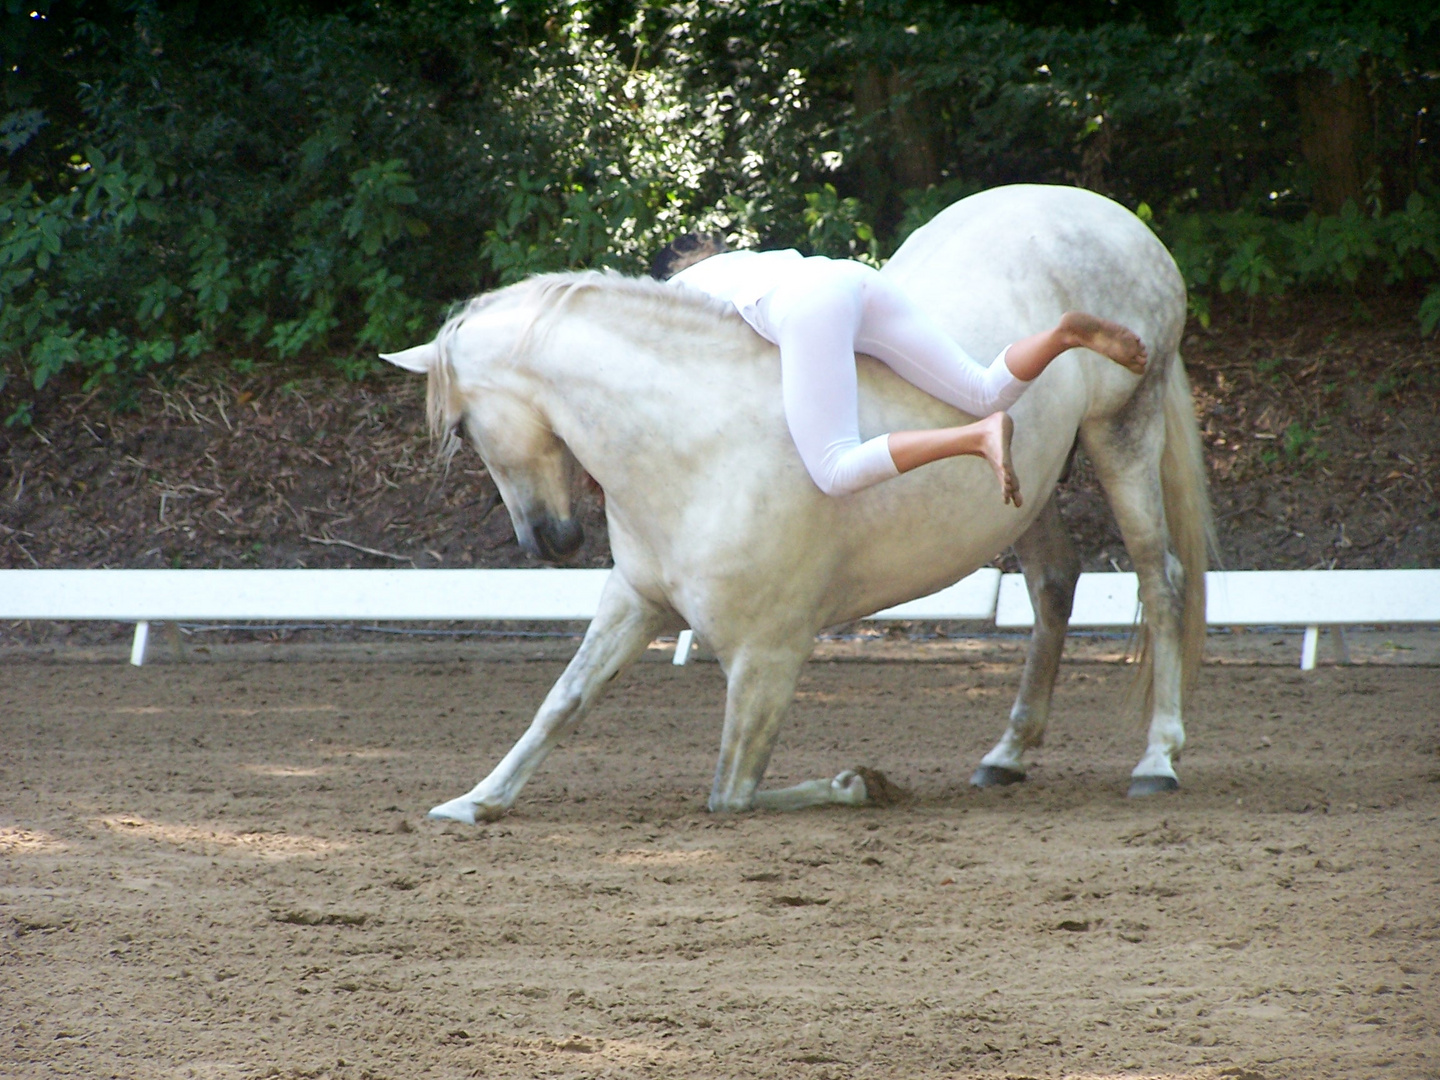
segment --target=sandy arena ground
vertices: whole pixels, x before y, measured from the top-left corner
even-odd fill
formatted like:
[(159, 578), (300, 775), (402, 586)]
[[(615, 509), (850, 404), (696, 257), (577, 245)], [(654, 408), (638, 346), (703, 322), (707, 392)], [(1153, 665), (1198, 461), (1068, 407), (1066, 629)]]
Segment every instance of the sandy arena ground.
[(221, 662), (147, 665), (6, 661), (0, 696), (0, 1077), (366, 1077), (955, 1077), (1434, 1078), (1440, 1070), (1440, 672), (1431, 667), (1208, 666), (1192, 722), (1179, 795), (1130, 803), (1122, 795), (1143, 737), (1117, 710), (1126, 672), (1119, 664), (1066, 663), (1049, 740), (1024, 787), (978, 794), (965, 781), (1001, 729), (1020, 669), (1009, 657), (902, 663), (844, 659), (811, 663), (769, 774), (777, 785), (871, 764), (913, 791), (913, 801), (891, 808), (716, 818), (703, 810), (718, 740), (724, 686), (716, 665), (637, 664), (577, 735), (551, 757), (507, 820), (474, 829), (426, 823), (424, 810), (469, 788), (506, 751), (561, 668), (556, 659), (501, 659), (494, 650), (414, 662)]

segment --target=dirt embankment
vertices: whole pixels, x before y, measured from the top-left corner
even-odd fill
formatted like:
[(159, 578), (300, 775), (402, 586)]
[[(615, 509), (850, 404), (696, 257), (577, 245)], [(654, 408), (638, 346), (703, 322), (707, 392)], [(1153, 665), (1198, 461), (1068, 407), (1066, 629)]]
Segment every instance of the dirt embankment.
[[(219, 367), (145, 390), (137, 413), (117, 414), (97, 394), (57, 393), (43, 403), (34, 431), (0, 430), (0, 565), (54, 567), (526, 566), (483, 465), (466, 450), (446, 472), (434, 463), (424, 434), (422, 382), (397, 372), (356, 384), (268, 369), (242, 377)], [(1230, 569), (1355, 568), (1440, 565), (1440, 511), (1433, 486), (1440, 453), (1440, 343), (1419, 339), (1409, 302), (1375, 302), (1362, 319), (1352, 300), (1309, 298), (1276, 308), (1221, 310), (1210, 331), (1192, 325), (1184, 345), (1205, 437), (1225, 565)], [(1129, 566), (1104, 499), (1083, 456), (1059, 496), (1090, 571)], [(578, 565), (604, 566), (608, 559), (599, 494), (582, 500), (588, 538)]]

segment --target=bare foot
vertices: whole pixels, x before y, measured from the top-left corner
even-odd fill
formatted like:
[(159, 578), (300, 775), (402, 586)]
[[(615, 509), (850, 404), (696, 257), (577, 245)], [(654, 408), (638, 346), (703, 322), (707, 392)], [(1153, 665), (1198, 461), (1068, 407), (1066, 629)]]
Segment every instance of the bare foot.
[(1143, 343), (1135, 333), (1120, 324), (1083, 312), (1068, 312), (1061, 318), (1058, 330), (1073, 341), (1073, 345), (1087, 348), (1100, 353), (1136, 374), (1143, 374), (1146, 368), (1147, 352)]
[(1014, 426), (1012, 418), (1006, 412), (996, 412), (974, 424), (983, 436), (982, 453), (994, 470), (1001, 487), (1004, 502), (1018, 507), (1023, 505), (1019, 482), (1014, 471), (1011, 453)]

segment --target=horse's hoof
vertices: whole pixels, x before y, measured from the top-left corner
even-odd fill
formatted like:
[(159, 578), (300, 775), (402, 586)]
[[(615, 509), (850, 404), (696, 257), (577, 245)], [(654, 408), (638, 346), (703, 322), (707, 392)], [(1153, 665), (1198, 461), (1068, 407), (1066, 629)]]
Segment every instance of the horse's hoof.
[(985, 788), (1007, 786), (1022, 782), (1026, 779), (1026, 773), (999, 766), (981, 765), (974, 773), (970, 779), (970, 785), (979, 788)]
[(876, 807), (886, 807), (909, 801), (912, 797), (912, 793), (901, 785), (891, 780), (880, 770), (857, 765), (853, 770), (847, 770), (836, 778), (837, 782), (848, 774), (857, 777), (864, 792), (865, 799), (852, 805), (867, 804)]
[(1132, 777), (1127, 797), (1135, 798), (1176, 791), (1179, 787), (1178, 779), (1171, 776), (1160, 775), (1150, 776)]
[(476, 806), (464, 796), (436, 806), (428, 812), (427, 817), (433, 820), (454, 821), (470, 825), (476, 824)]
[(830, 782), (830, 794), (835, 803), (842, 805), (859, 806), (865, 805), (871, 801), (866, 778), (858, 770), (844, 770)]

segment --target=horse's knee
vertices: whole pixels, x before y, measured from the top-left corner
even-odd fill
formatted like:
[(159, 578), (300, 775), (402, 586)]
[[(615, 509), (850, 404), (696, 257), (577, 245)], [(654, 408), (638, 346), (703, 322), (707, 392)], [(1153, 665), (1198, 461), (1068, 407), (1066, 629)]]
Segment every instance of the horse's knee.
[(1074, 594), (1081, 570), (1080, 558), (1052, 499), (1048, 501), (1035, 521), (1015, 543), (1015, 549), (1020, 558), (1032, 604), (1042, 626), (1057, 622), (1062, 625), (1068, 621), (1073, 605)]
[(1164, 564), (1165, 578), (1171, 590), (1177, 597), (1183, 595), (1186, 582), (1186, 572), (1183, 564), (1173, 552), (1167, 549), (1164, 558)]
[(562, 689), (558, 685), (547, 698), (535, 720), (547, 734), (547, 738), (557, 738), (565, 734), (583, 718), (586, 706), (586, 697), (580, 689), (567, 687)]
[(1045, 625), (1062, 625), (1067, 624), (1073, 609), (1074, 596), (1078, 575), (1054, 574), (1047, 572), (1031, 591), (1032, 602), (1040, 622)]
[(756, 806), (756, 794), (764, 767), (763, 762), (758, 768), (725, 768), (723, 761), (718, 767), (707, 803), (708, 810), (715, 813), (738, 813), (752, 811)]
[(1168, 550), (1164, 550), (1159, 560), (1158, 572), (1141, 576), (1142, 599), (1148, 612), (1154, 615), (1177, 619), (1183, 615), (1186, 579), (1186, 573), (1179, 559)]
[(753, 793), (748, 797), (743, 798), (737, 795), (712, 791), (707, 802), (707, 811), (714, 813), (741, 813), (748, 812), (754, 809), (754, 797)]

